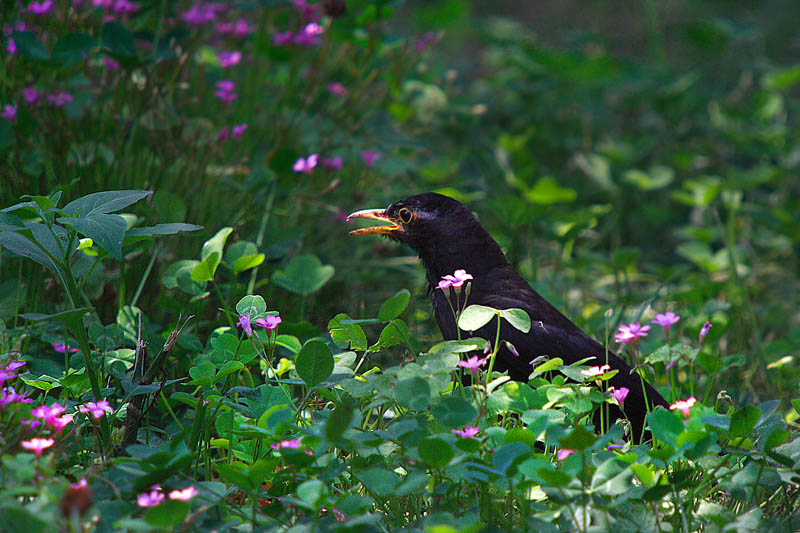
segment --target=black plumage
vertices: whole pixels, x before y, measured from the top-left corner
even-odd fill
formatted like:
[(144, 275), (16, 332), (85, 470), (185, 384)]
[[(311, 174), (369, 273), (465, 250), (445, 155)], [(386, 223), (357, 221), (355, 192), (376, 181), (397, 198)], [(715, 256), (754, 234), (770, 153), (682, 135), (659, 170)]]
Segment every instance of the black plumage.
[[(610, 381), (610, 385), (618, 389), (625, 387), (630, 391), (625, 403), (625, 413), (631, 422), (634, 440), (641, 435), (649, 407), (669, 405), (650, 384), (645, 383), (647, 402), (643, 393), (640, 377), (622, 359), (586, 334), (531, 287), (508, 261), (497, 243), (467, 208), (456, 200), (433, 192), (412, 196), (392, 204), (385, 210), (374, 209), (355, 212), (348, 218), (367, 218), (383, 221), (389, 225), (354, 230), (352, 234), (383, 234), (408, 246), (417, 251), (425, 269), (436, 319), (445, 339), (457, 339), (457, 327), (450, 307), (442, 290), (434, 290), (442, 277), (462, 268), (473, 276), (468, 303), (488, 306), (499, 309), (520, 308), (528, 313), (532, 321), (531, 332), (524, 334), (503, 321), (501, 325), (501, 338), (512, 343), (520, 354), (517, 358), (504, 347), (498, 354), (495, 370), (508, 371), (511, 379), (526, 382), (532, 370), (530, 362), (540, 356), (561, 357), (567, 365), (592, 356), (589, 366), (607, 364), (619, 371)], [(496, 334), (496, 322), (492, 322), (472, 334), (494, 342)], [(619, 410), (612, 406), (611, 421), (622, 416)]]

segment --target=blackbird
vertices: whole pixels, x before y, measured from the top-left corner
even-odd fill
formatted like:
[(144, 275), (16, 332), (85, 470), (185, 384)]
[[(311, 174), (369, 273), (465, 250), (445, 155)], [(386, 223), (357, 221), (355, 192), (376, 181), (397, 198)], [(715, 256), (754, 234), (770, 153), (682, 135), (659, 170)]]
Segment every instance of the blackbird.
[[(444, 338), (450, 340), (458, 338), (458, 331), (454, 316), (443, 290), (435, 290), (442, 277), (461, 269), (473, 276), (467, 304), (478, 304), (498, 309), (519, 308), (527, 312), (533, 322), (529, 333), (525, 334), (503, 321), (501, 325), (501, 339), (512, 343), (519, 355), (512, 354), (505, 344), (498, 353), (495, 369), (501, 372), (507, 371), (512, 379), (526, 383), (532, 371), (531, 362), (541, 356), (560, 357), (567, 365), (591, 357), (586, 365), (607, 365), (619, 372), (609, 382), (616, 389), (626, 388), (630, 391), (624, 402), (624, 414), (630, 421), (633, 440), (640, 441), (647, 413), (656, 406), (669, 406), (663, 397), (648, 383), (643, 381), (622, 359), (585, 333), (532, 288), (507, 260), (500, 247), (468, 208), (454, 199), (435, 193), (423, 193), (395, 202), (385, 209), (371, 209), (358, 211), (348, 216), (348, 222), (356, 218), (373, 219), (386, 224), (352, 231), (351, 235), (381, 234), (410, 247), (418, 253), (424, 267), (435, 316)], [(497, 324), (493, 321), (471, 334), (495, 342)], [(611, 406), (610, 417), (611, 422), (623, 416), (616, 406)], [(462, 299), (468, 296), (462, 290), (458, 297)], [(469, 332), (462, 332), (462, 338), (469, 337)]]

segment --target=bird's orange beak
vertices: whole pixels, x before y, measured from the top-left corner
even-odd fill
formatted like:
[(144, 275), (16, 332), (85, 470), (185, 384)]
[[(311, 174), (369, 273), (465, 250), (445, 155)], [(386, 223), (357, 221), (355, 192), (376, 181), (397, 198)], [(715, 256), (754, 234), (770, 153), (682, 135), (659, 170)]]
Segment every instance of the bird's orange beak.
[(382, 209), (368, 209), (355, 212), (349, 215), (346, 220), (348, 223), (357, 218), (371, 219), (387, 223), (389, 225), (384, 225), (352, 230), (349, 235), (365, 235), (374, 234), (393, 235), (402, 230), (400, 225), (387, 216), (386, 211)]

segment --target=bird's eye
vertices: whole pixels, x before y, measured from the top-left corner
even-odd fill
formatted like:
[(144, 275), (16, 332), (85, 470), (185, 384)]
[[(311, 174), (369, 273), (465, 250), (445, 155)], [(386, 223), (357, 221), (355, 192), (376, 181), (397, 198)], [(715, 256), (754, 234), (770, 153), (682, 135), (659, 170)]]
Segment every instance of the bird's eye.
[(405, 208), (401, 208), (398, 213), (398, 215), (401, 221), (405, 224), (406, 224), (410, 223), (413, 218), (413, 214), (409, 209)]

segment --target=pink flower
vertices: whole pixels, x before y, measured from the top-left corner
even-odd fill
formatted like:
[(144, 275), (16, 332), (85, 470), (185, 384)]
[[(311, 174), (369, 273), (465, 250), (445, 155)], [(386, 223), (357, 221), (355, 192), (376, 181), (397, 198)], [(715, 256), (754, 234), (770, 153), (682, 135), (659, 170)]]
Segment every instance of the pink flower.
[(331, 158), (322, 158), (321, 160), (324, 167), (329, 170), (340, 170), (343, 166), (343, 158), (340, 156), (335, 156)]
[(217, 33), (233, 35), (240, 38), (244, 37), (255, 30), (255, 26), (250, 26), (248, 22), (244, 19), (240, 19), (233, 23), (223, 22), (218, 23), (214, 28)]
[(96, 7), (108, 8), (112, 6), (113, 0), (92, 0), (92, 4), (95, 8)]
[(418, 52), (422, 52), (425, 48), (436, 40), (436, 34), (433, 32), (426, 32), (421, 38), (416, 41), (415, 46)]
[(45, 14), (51, 10), (53, 6), (53, 0), (45, 0), (40, 2), (35, 1), (30, 3), (27, 8), (27, 11), (33, 14), (37, 15), (41, 15)]
[(676, 315), (671, 311), (664, 314), (656, 314), (655, 319), (650, 322), (652, 323), (660, 325), (664, 328), (665, 334), (669, 335), (669, 330), (671, 325), (680, 320), (680, 316)]
[(443, 290), (447, 289), (451, 287), (456, 288), (458, 292), (466, 281), (474, 279), (472, 275), (467, 273), (464, 269), (457, 269), (453, 275), (444, 275), (436, 288)]
[(310, 155), (306, 158), (299, 158), (294, 164), (292, 168), (296, 172), (304, 172), (310, 174), (317, 165), (318, 161), (318, 154), (315, 153)]
[(234, 125), (232, 129), (231, 137), (234, 139), (238, 139), (242, 137), (245, 131), (247, 130), (248, 126), (246, 123), (241, 123), (243, 124)]
[(216, 97), (220, 100), (227, 103), (233, 101), (238, 97), (235, 91), (235, 83), (230, 80), (221, 80), (216, 83), (217, 89), (215, 93)]
[(229, 128), (230, 127), (226, 126), (220, 130), (217, 134), (217, 139), (220, 141), (224, 141), (228, 139), (229, 133)]
[(237, 50), (232, 51), (220, 51), (216, 54), (220, 62), (220, 66), (224, 68), (234, 66), (240, 63), (242, 58), (242, 53)]
[[(74, 417), (71, 415), (62, 415), (64, 416), (54, 418), (48, 425), (59, 434), (60, 434), (67, 425), (74, 421)], [(47, 423), (47, 419), (45, 422)]]
[(557, 460), (562, 461), (571, 455), (575, 453), (575, 451), (576, 450), (563, 448), (558, 450), (557, 455)]
[(314, 21), (304, 26), (304, 28), (294, 36), (294, 43), (302, 45), (319, 45), (322, 41), (320, 37), (319, 37), (324, 31), (322, 27)]
[(127, 0), (116, 0), (113, 6), (114, 11), (119, 14), (130, 14), (135, 12), (139, 10), (141, 6), (138, 2), (131, 2)]
[(582, 374), (588, 377), (596, 377), (600, 376), (604, 374), (611, 369), (609, 365), (603, 365), (601, 366), (594, 366), (587, 369), (581, 370)]
[(18, 394), (12, 386), (2, 388), (2, 392), (0, 395), (0, 407), (8, 404), (17, 403), (32, 403), (32, 399), (27, 397), (30, 391), (26, 391), (22, 394)]
[(182, 490), (174, 490), (169, 493), (169, 498), (173, 500), (188, 501), (192, 499), (199, 494), (199, 491), (192, 485)]
[(103, 62), (106, 69), (110, 71), (118, 70), (120, 67), (120, 63), (106, 56), (103, 56)]
[(43, 451), (51, 446), (55, 443), (54, 439), (48, 438), (38, 438), (38, 437), (26, 441), (22, 441), (22, 447), (27, 450), (33, 451), (37, 457), (41, 456)]
[(17, 377), (17, 374), (9, 371), (5, 369), (1, 369), (3, 370), (0, 370), (0, 387), (3, 385), (6, 380), (9, 380), (14, 378)]
[(327, 84), (327, 88), (330, 93), (335, 95), (342, 96), (347, 94), (349, 90), (340, 82), (332, 82)]
[(205, 24), (214, 20), (217, 18), (218, 13), (224, 9), (224, 5), (220, 3), (201, 3), (192, 5), (189, 9), (183, 12), (180, 16), (181, 19), (188, 24), (193, 25), (198, 25)]
[(11, 361), (6, 365), (5, 370), (10, 371), (15, 371), (23, 367), (27, 364), (26, 361)]
[(479, 433), (480, 429), (479, 427), (465, 426), (463, 430), (461, 429), (454, 429), (450, 431), (462, 438), (466, 439), (470, 439), (475, 437)]
[(336, 521), (340, 522), (344, 522), (346, 519), (345, 515), (338, 509), (334, 507), (333, 509), (332, 507), (332, 513)]
[(304, 0), (292, 0), (293, 5), (300, 13), (305, 21), (315, 21), (319, 19), (319, 8), (322, 7), (318, 4), (314, 4), (310, 5)]
[(55, 403), (51, 406), (43, 405), (33, 408), (30, 414), (34, 417), (43, 419), (46, 424), (51, 427), (56, 424), (55, 419), (67, 409), (58, 403)]
[(272, 315), (268, 314), (265, 318), (258, 318), (255, 320), (255, 324), (264, 328), (268, 331), (274, 330), (282, 321), (281, 317), (276, 315)]
[(277, 443), (272, 443), (271, 448), (276, 450), (283, 449), (300, 449), (300, 443), (299, 439), (292, 439), (288, 440), (284, 440)]
[(619, 343), (625, 342), (630, 346), (633, 342), (638, 341), (639, 338), (647, 336), (647, 332), (652, 327), (648, 325), (642, 326), (639, 322), (620, 326), (618, 331), (615, 335), (615, 341)]
[(13, 122), (17, 116), (17, 107), (13, 105), (9, 104), (3, 108), (2, 116), (8, 120)]
[(670, 410), (681, 410), (685, 418), (688, 418), (690, 414), (690, 408), (697, 402), (696, 398), (692, 396), (686, 400), (680, 400), (671, 405), (670, 406)]
[(20, 422), (25, 426), (32, 430), (40, 426), (41, 422), (37, 420), (28, 420), (24, 418), (20, 418)]
[(283, 46), (291, 43), (294, 36), (293, 32), (289, 30), (282, 32), (277, 32), (273, 34), (273, 44), (277, 46)]
[(479, 367), (483, 366), (487, 362), (487, 358), (480, 358), (477, 356), (473, 356), (464, 361), (459, 361), (456, 366), (466, 368), (474, 375), (472, 376), (477, 376), (478, 371)]
[(55, 106), (60, 107), (66, 104), (75, 101), (72, 95), (68, 93), (64, 92), (59, 92), (57, 93), (52, 93), (48, 95), (48, 100)]
[(381, 153), (375, 151), (367, 150), (363, 150), (360, 154), (366, 165), (366, 166), (370, 168), (374, 166), (377, 161), (381, 156)]
[(9, 37), (7, 45), (6, 50), (9, 55), (13, 55), (17, 52), (17, 48), (14, 39)]
[(79, 412), (86, 414), (91, 414), (92, 418), (98, 419), (102, 418), (105, 413), (113, 413), (113, 409), (107, 400), (101, 400), (97, 402), (87, 402), (79, 408)]
[(249, 338), (253, 333), (249, 312), (243, 315), (240, 315), (239, 320), (235, 325), (242, 328)]
[(625, 387), (621, 387), (617, 391), (613, 386), (610, 390), (612, 398), (615, 398), (621, 407), (624, 406), (624, 402), (626, 398), (629, 393), (629, 389)]
[(699, 340), (701, 343), (708, 334), (712, 326), (713, 325), (709, 322), (705, 322), (699, 334)]
[(34, 104), (38, 98), (39, 92), (33, 87), (30, 87), (22, 89), (22, 93), (23, 97), (28, 104)]
[(166, 497), (162, 491), (160, 485), (153, 485), (148, 492), (140, 493), (137, 499), (137, 505), (144, 508), (154, 507), (163, 502)]
[(73, 348), (61, 343), (52, 343), (53, 349), (58, 353), (66, 353), (67, 351), (70, 353), (74, 353), (78, 352), (78, 348)]

